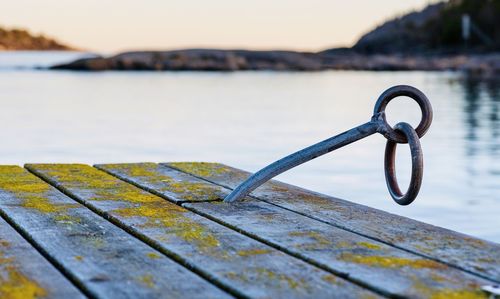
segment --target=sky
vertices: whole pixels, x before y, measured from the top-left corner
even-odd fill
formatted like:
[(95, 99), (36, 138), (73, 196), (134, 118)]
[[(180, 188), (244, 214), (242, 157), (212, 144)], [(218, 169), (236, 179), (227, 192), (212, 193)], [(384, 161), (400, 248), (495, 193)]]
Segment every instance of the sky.
[(116, 52), (126, 50), (167, 49), (197, 47), (270, 49), (286, 49), (312, 51), (341, 46), (351, 46), (364, 33), (388, 19), (416, 9), (420, 9), (435, 0), (239, 0), (83, 0), (9, 0), (2, 3), (0, 13), (0, 26), (25, 28), (37, 34), (42, 33), (75, 47), (89, 50), (105, 52)]

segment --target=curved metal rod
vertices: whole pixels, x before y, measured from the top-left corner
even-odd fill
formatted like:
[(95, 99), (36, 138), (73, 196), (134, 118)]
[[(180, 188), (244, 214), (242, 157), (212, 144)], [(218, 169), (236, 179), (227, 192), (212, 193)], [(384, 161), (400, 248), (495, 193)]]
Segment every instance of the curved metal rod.
[(224, 200), (224, 202), (233, 202), (243, 198), (256, 188), (272, 178), (288, 170), (304, 163), (318, 157), (361, 139), (369, 136), (380, 131), (379, 127), (385, 123), (374, 116), (374, 120), (342, 133), (336, 136), (332, 137), (303, 149), (274, 162), (254, 174), (241, 184), (230, 194)]
[(394, 131), (386, 121), (385, 116), (385, 109), (389, 101), (398, 96), (403, 95), (413, 98), (420, 105), (422, 112), (422, 119), (415, 133), (420, 137), (425, 134), (432, 120), (432, 108), (427, 98), (417, 89), (410, 86), (401, 85), (393, 87), (384, 92), (379, 98), (375, 106), (375, 112), (370, 122), (361, 125), (352, 129), (308, 147), (285, 157), (271, 164), (252, 175), (229, 194), (224, 200), (224, 202), (233, 202), (242, 199), (255, 189), (272, 178), (292, 168), (337, 149), (378, 132), (393, 142), (406, 142), (399, 134), (393, 133)]

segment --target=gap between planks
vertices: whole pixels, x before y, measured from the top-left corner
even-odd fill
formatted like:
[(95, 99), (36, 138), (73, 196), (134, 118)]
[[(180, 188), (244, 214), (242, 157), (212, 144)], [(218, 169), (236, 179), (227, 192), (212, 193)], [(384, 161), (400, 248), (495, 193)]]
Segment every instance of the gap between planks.
[[(20, 247), (26, 244), (26, 251), (18, 252), (14, 252), (9, 255), (6, 261), (2, 261), (3, 266), (9, 267), (9, 263), (16, 263), (15, 269), (21, 268), (20, 273), (25, 275), (24, 270), (28, 270), (31, 274), (35, 274), (29, 269), (24, 269), (26, 261), (23, 259), (18, 262), (17, 257), (24, 255), (22, 258), (27, 256), (30, 263), (29, 268), (36, 267), (35, 271), (44, 271), (44, 275), (48, 275), (50, 280), (44, 279), (46, 283), (51, 282), (55, 285), (40, 285), (40, 281), (32, 281), (31, 279), (36, 277), (27, 277), (24, 283), (16, 282), (19, 286), (26, 287), (25, 283), (29, 284), (33, 283), (30, 288), (42, 288), (43, 291), (48, 291), (48, 293), (38, 295), (45, 296), (54, 296), (58, 298), (68, 298), (65, 296), (70, 296), (73, 298), (78, 298), (82, 297), (95, 298), (78, 281), (74, 281), (71, 276), (56, 264), (52, 260), (43, 250), (34, 244), (32, 239), (25, 235), (21, 229), (0, 209), (0, 227), (0, 232), (7, 234), (0, 236), (0, 241), (7, 242), (8, 245), (0, 244), (0, 247), (5, 246), (9, 247), (12, 245)], [(0, 260), (4, 257), (0, 251)], [(15, 235), (9, 235), (10, 232)], [(52, 288), (47, 290), (48, 286)], [(56, 294), (52, 293), (56, 290)], [(27, 292), (25, 295), (28, 296)]]
[[(160, 187), (163, 181), (167, 182), (172, 180), (185, 182), (189, 184), (195, 184), (196, 178), (193, 176), (168, 167), (162, 167), (161, 165), (150, 163), (127, 164), (98, 165), (97, 168), (109, 173), (119, 179), (123, 180), (148, 192), (156, 194), (170, 202), (180, 203), (182, 198), (186, 198), (186, 194), (179, 190), (175, 191), (171, 191)], [(193, 210), (198, 205), (202, 205), (200, 200), (196, 198), (190, 198), (189, 204), (183, 204), (183, 207), (243, 234), (311, 264), (330, 272), (338, 276), (346, 277), (332, 266), (323, 266), (319, 260), (314, 261), (300, 253), (294, 253), (287, 250), (282, 246), (274, 241), (262, 239), (260, 236), (256, 236), (254, 232), (249, 231), (245, 231), (245, 228), (239, 228), (233, 223), (227, 222), (222, 219), (217, 219), (216, 216), (206, 214), (205, 211)], [(348, 280), (361, 285), (366, 286), (366, 282), (353, 275)], [(161, 172), (160, 168), (175, 173), (182, 174), (184, 177)], [(310, 222), (320, 224), (325, 226), (326, 224), (304, 217)], [(455, 275), (456, 273), (471, 274), (453, 268)], [(127, 173), (127, 169), (131, 171), (132, 167), (137, 174), (132, 175)], [(216, 185), (210, 182), (204, 182), (203, 184), (220, 188)], [(387, 246), (396, 251), (408, 253), (392, 246)], [(339, 228), (334, 229), (350, 234), (352, 233)], [(376, 285), (370, 284), (369, 289), (379, 288)], [(278, 210), (291, 212), (270, 204)], [(144, 168), (142, 172), (133, 167)], [(145, 180), (140, 180), (151, 177), (151, 181)], [(207, 197), (215, 199), (214, 194)], [(419, 257), (421, 256), (409, 253), (413, 256)], [(269, 204), (262, 201), (256, 201), (265, 204)], [(390, 292), (391, 296), (398, 294)], [(147, 168), (153, 166), (155, 170)], [(154, 171), (160, 171), (153, 175)], [(383, 292), (389, 292), (385, 288)], [(140, 174), (138, 173), (148, 173), (152, 174)], [(211, 202), (218, 201), (213, 199)], [(358, 237), (360, 235), (352, 234)], [(446, 264), (440, 263), (444, 266)], [(122, 173), (119, 169), (123, 170)], [(174, 190), (178, 189), (174, 187)]]
[[(249, 194), (248, 197), (260, 201), (270, 204), (277, 207), (311, 219), (358, 235), (384, 244), (409, 253), (425, 258), (438, 262), (459, 270), (483, 279), (488, 280), (496, 284), (500, 282), (500, 281), (477, 272), (461, 267), (461, 266), (427, 254), (400, 246), (380, 238), (375, 237), (341, 225), (339, 225), (304, 212), (294, 210), (255, 195)], [(234, 188), (229, 185), (223, 184), (211, 179), (191, 173), (181, 168), (173, 166), (168, 163), (160, 163), (157, 165), (175, 170), (199, 179), (211, 184), (222, 187), (228, 190), (234, 190)], [(219, 164), (225, 166), (227, 165)], [(287, 185), (289, 184), (281, 183)], [(282, 183), (277, 181), (275, 182)]]
[[(238, 291), (238, 290), (225, 286), (209, 275), (207, 275), (199, 268), (189, 263), (185, 263), (183, 258), (175, 253), (167, 250), (148, 237), (141, 234), (136, 233), (128, 227), (128, 226), (117, 221), (111, 221), (106, 213), (82, 201), (64, 188), (61, 187), (35, 172), (27, 167), (23, 167), (29, 172), (53, 187), (66, 196), (77, 202), (92, 212), (101, 217), (123, 231), (164, 255), (181, 266), (191, 271), (205, 280), (231, 295), (237, 298), (249, 298)], [(74, 284), (82, 287), (82, 289), (89, 298), (97, 298), (92, 295), (88, 289), (84, 290), (85, 286), (75, 279)], [(62, 272), (66, 272), (64, 268), (59, 269), (52, 259), (46, 254), (43, 255), (50, 259), (52, 264)], [(29, 242), (43, 254), (43, 248), (38, 248), (37, 244), (29, 240)]]
[[(238, 290), (218, 282), (216, 278), (208, 274), (198, 267), (186, 262), (186, 259), (160, 244), (157, 244), (157, 241), (146, 234), (138, 231), (136, 231), (121, 221), (111, 216), (105, 211), (101, 211), (101, 209), (92, 205), (79, 197), (81, 196), (75, 193), (61, 184), (51, 180), (49, 177), (45, 177), (42, 173), (38, 173), (34, 165), (34, 169), (30, 169), (31, 166), (26, 168), (35, 175), (56, 188), (74, 200), (80, 203), (100, 216), (104, 218), (133, 236), (137, 238), (153, 248), (174, 259), (182, 265), (192, 270), (199, 275), (205, 278), (216, 285), (238, 297), (244, 297), (246, 296), (238, 291)], [(125, 184), (137, 186), (127, 181), (106, 172), (101, 169), (97, 168), (96, 171), (105, 173), (121, 181)], [(382, 292), (379, 290), (360, 285), (365, 289), (367, 289), (384, 296), (391, 296), (386, 292)], [(308, 262), (290, 255), (285, 252), (277, 250), (285, 255), (309, 264)], [(208, 219), (210, 222), (217, 223), (198, 213), (186, 210), (192, 213)], [(253, 238), (248, 238), (256, 242), (267, 245), (267, 244)], [(346, 280), (348, 282), (359, 286), (359, 284), (354, 281)], [(234, 232), (235, 230), (223, 225), (222, 226)], [(151, 193), (150, 191), (140, 188), (138, 189)], [(239, 231), (236, 231), (239, 234), (248, 237)], [(181, 206), (182, 202), (176, 205)], [(324, 271), (326, 270), (324, 269), (317, 267)], [(163, 198), (158, 196), (160, 198), (164, 200)]]
[[(361, 287), (365, 288), (385, 297), (394, 298), (399, 298), (400, 296), (390, 293), (383, 289), (367, 284), (360, 280), (353, 279), (347, 274), (330, 269), (327, 267), (310, 259), (289, 251), (285, 248), (252, 234), (250, 234), (233, 226), (226, 222), (217, 219), (209, 215), (183, 205), (190, 202), (187, 200), (171, 201), (165, 198), (161, 193), (154, 189), (144, 186), (115, 174), (103, 168), (98, 167), (98, 165), (94, 165), (94, 167), (118, 179), (170, 202), (180, 206), (194, 213), (226, 227), (241, 234), (264, 244), (282, 252), (295, 258), (305, 262), (346, 280)], [(195, 203), (205, 203), (212, 202), (215, 200), (200, 200)], [(188, 175), (192, 176), (191, 174), (185, 173)], [(223, 201), (221, 199), (215, 201)], [(214, 183), (208, 182), (208, 183), (212, 184)]]
[[(61, 268), (56, 266), (58, 270), (67, 269), (68, 273), (72, 273), (77, 281), (87, 285), (89, 292), (88, 296), (94, 298), (103, 296), (107, 297), (116, 293), (141, 297), (146, 294), (154, 295), (156, 288), (136, 288), (143, 282), (133, 275), (156, 273), (178, 274), (180, 280), (191, 280), (191, 285), (186, 284), (179, 287), (175, 284), (153, 283), (175, 294), (180, 290), (184, 292), (194, 288), (202, 288), (215, 298), (225, 297), (227, 295), (213, 284), (203, 279), (166, 256), (155, 260), (148, 255), (151, 251), (151, 246), (142, 242), (83, 205), (76, 203), (57, 189), (26, 170), (15, 165), (12, 170), (2, 172), (2, 186), (0, 196), (2, 205), (1, 210), (9, 220), (9, 224), (22, 234), (23, 238), (30, 241), (32, 247), (44, 253), (53, 264), (60, 264)], [(114, 240), (102, 251), (99, 243), (81, 243), (82, 237), (88, 236), (87, 232), (97, 232), (104, 242)], [(109, 273), (112, 279), (101, 279), (99, 271), (99, 265)], [(124, 258), (129, 263), (119, 263), (117, 271), (110, 271), (116, 268), (112, 263), (118, 261), (119, 257)], [(62, 238), (54, 239), (50, 232), (54, 232)], [(124, 286), (131, 286), (130, 291), (122, 291)], [(121, 275), (127, 272), (126, 265), (132, 270), (129, 274)], [(73, 266), (83, 261), (82, 268)], [(125, 245), (118, 249), (122, 240)], [(67, 217), (58, 221), (59, 216)], [(10, 188), (3, 186), (20, 186)], [(93, 239), (97, 235), (91, 234)], [(48, 230), (37, 229), (40, 227)]]

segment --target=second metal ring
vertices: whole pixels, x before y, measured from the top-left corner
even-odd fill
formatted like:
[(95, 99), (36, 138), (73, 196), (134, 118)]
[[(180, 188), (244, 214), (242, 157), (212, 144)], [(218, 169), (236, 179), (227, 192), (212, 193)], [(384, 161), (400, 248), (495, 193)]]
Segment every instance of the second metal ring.
[(410, 124), (404, 122), (400, 122), (394, 126), (394, 130), (398, 131), (404, 135), (408, 141), (410, 147), (412, 162), (412, 171), (410, 183), (407, 191), (403, 194), (400, 189), (396, 177), (395, 162), (395, 158), (397, 143), (391, 140), (387, 140), (385, 152), (385, 157), (384, 161), (385, 167), (385, 174), (387, 186), (391, 195), (395, 202), (401, 205), (408, 205), (416, 198), (420, 189), (423, 177), (423, 155), (419, 140), (419, 137), (416, 132)]

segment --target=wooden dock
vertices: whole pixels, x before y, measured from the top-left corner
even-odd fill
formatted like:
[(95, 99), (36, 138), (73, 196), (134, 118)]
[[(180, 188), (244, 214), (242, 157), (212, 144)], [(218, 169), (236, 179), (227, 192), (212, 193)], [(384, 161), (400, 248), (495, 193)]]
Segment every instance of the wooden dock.
[(0, 298), (293, 298), (487, 298), (491, 296), (481, 288), (500, 284), (500, 245), (343, 200), (327, 196), (275, 181), (269, 182), (254, 191), (245, 201), (233, 204), (221, 203), (224, 197), (250, 174), (243, 171), (216, 163), (138, 163), (134, 164), (108, 164), (91, 166), (79, 164), (29, 164), (24, 167), (0, 165)]

